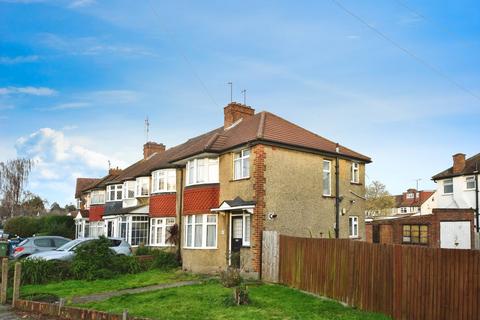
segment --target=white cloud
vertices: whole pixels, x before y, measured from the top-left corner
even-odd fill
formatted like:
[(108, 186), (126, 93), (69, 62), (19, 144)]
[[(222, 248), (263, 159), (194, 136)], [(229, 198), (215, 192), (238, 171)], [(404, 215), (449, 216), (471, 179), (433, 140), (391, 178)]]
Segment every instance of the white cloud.
[(51, 96), (57, 94), (57, 91), (50, 88), (44, 87), (36, 87), (29, 86), (25, 87), (0, 87), (0, 95), (22, 94), (28, 95), (41, 96)]
[(69, 7), (74, 8), (85, 7), (93, 4), (97, 1), (93, 0), (75, 0), (77, 1), (73, 1), (69, 6)]
[[(73, 196), (75, 184), (75, 180), (80, 174), (92, 177), (100, 177), (106, 175), (109, 159), (114, 166), (124, 167), (124, 162), (88, 148), (84, 146), (72, 143), (72, 139), (65, 136), (63, 132), (49, 128), (43, 128), (31, 134), (18, 139), (15, 146), (18, 157), (23, 157), (32, 159), (35, 163), (32, 173), (29, 187), (34, 189), (32, 191), (46, 197), (58, 194), (59, 199), (48, 199), (51, 201), (65, 201), (69, 199), (73, 200)], [(55, 188), (62, 184), (62, 189), (58, 189), (54, 192)]]
[(59, 104), (42, 110), (48, 110), (52, 111), (59, 110), (81, 109), (86, 108), (91, 106), (91, 104), (86, 102), (72, 102), (68, 103), (65, 103)]
[(35, 62), (39, 60), (39, 56), (34, 55), (30, 55), (28, 56), (16, 56), (14, 57), (0, 56), (0, 64), (4, 64), (9, 65), (15, 64), (26, 63)]

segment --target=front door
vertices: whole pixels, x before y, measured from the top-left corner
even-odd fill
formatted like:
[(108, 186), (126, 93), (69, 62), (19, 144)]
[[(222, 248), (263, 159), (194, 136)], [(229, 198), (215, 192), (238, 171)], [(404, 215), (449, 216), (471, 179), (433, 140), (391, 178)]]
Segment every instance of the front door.
[(107, 222), (107, 237), (114, 237), (114, 221), (110, 221), (112, 220), (108, 221)]
[(243, 220), (242, 216), (233, 216), (232, 219), (231, 242), (231, 265), (236, 267), (240, 267), (240, 250), (243, 244)]

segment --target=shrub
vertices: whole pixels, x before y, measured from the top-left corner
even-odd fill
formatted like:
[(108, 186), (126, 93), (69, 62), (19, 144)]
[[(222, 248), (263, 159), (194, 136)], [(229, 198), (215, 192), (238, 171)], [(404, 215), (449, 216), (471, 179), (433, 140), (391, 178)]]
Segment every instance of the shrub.
[(136, 257), (132, 256), (117, 255), (113, 257), (112, 263), (111, 265), (111, 269), (117, 273), (122, 274), (133, 274), (141, 272), (143, 268), (142, 267), (140, 263)]
[(93, 240), (82, 245), (76, 249), (76, 254), (72, 262), (72, 273), (74, 278), (90, 280), (111, 278), (115, 276), (116, 272), (112, 267), (113, 262), (116, 256), (114, 251), (110, 249), (110, 241), (106, 238), (102, 237), (99, 239)]
[(175, 253), (161, 250), (156, 250), (152, 252), (154, 257), (151, 264), (151, 268), (154, 268), (164, 270), (168, 270), (176, 268), (180, 266), (180, 264)]
[(144, 244), (140, 244), (142, 245), (139, 245), (135, 252), (135, 255), (139, 256), (144, 255), (148, 255), (152, 254), (153, 249), (150, 247), (144, 245)]
[(34, 235), (52, 235), (63, 236), (69, 238), (74, 238), (75, 227), (73, 218), (69, 216), (51, 215), (39, 217), (16, 217), (8, 220), (5, 225), (5, 232), (13, 235), (17, 235), (21, 237), (29, 237)]
[(243, 280), (240, 274), (240, 273), (239, 269), (232, 267), (228, 267), (225, 271), (221, 271), (220, 274), (220, 280), (223, 286), (228, 288), (232, 288), (238, 286), (242, 283)]
[[(43, 284), (45, 283), (59, 281), (67, 279), (71, 276), (70, 268), (70, 264), (68, 262), (58, 261), (48, 261), (40, 259), (26, 259), (21, 261), (22, 267), (22, 284)], [(12, 264), (11, 270), (14, 271), (14, 267)]]

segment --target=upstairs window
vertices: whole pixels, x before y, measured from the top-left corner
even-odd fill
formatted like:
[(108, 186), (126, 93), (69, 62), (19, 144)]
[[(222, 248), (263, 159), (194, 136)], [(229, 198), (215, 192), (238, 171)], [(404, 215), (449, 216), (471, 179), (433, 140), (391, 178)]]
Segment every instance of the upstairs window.
[(444, 190), (444, 194), (452, 194), (453, 192), (453, 179), (446, 179), (445, 181), (444, 179), (443, 186)]
[(200, 159), (195, 159), (188, 161), (187, 166), (187, 185), (199, 184), (210, 183), (218, 183), (219, 179), (219, 173), (218, 158), (202, 158)]
[(135, 196), (138, 197), (144, 197), (149, 195), (149, 177), (141, 177), (136, 179), (136, 189)]
[(124, 199), (134, 199), (135, 197), (135, 181), (125, 181), (123, 185), (123, 191)]
[(122, 200), (122, 193), (123, 195), (122, 188), (122, 184), (117, 184), (119, 185), (111, 185), (107, 186), (107, 200), (105, 201), (118, 201)]
[(234, 154), (234, 180), (249, 178), (250, 174), (250, 150), (248, 149), (244, 149), (239, 152), (235, 153)]
[(475, 177), (473, 176), (469, 176), (471, 177), (466, 177), (466, 189), (470, 189), (468, 190), (474, 189), (476, 188), (476, 184)]
[(415, 197), (414, 193), (407, 193), (406, 198), (409, 199), (413, 199)]
[(327, 160), (324, 160), (323, 163), (323, 195), (326, 196), (330, 196), (331, 194), (331, 161)]
[(91, 192), (91, 203), (92, 205), (99, 204), (104, 204), (105, 202), (105, 191), (101, 190), (96, 190)]
[(354, 183), (359, 183), (359, 163), (353, 162), (352, 161), (351, 174), (351, 182)]
[(176, 192), (176, 169), (164, 169), (162, 170), (157, 170), (152, 173), (152, 193), (163, 192)]

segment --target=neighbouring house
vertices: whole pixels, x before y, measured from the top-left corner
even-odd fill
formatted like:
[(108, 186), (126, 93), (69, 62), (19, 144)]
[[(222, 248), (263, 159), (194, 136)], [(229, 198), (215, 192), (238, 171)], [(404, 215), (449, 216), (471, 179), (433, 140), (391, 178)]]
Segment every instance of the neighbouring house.
[(439, 208), (473, 208), (476, 213), (475, 222), (478, 229), (479, 205), (479, 197), (480, 193), (478, 184), (480, 167), (480, 153), (467, 159), (465, 154), (458, 153), (453, 156), (453, 166), (433, 176), (431, 179), (437, 183), (437, 191), (438, 197), (437, 204)]
[(400, 195), (395, 195), (395, 207), (390, 209), (390, 215), (422, 214), (431, 214), (433, 208), (436, 208), (437, 198), (435, 195), (435, 191), (423, 190), (409, 189)]
[(386, 244), (420, 245), (437, 248), (462, 249), (470, 249), (474, 247), (474, 209), (433, 209), (432, 214), (422, 215), (414, 215), (396, 218), (387, 217), (366, 222), (366, 238), (367, 242)]
[[(180, 245), (184, 269), (196, 272), (216, 272), (231, 264), (241, 265), (242, 269), (253, 276), (261, 275), (261, 258), (262, 236), (264, 230), (275, 230), (282, 234), (306, 237), (335, 237), (365, 239), (365, 202), (365, 165), (371, 162), (370, 158), (300, 127), (269, 112), (256, 113), (253, 108), (237, 103), (231, 103), (224, 108), (224, 125), (171, 148), (152, 142), (145, 143), (143, 158), (102, 184), (98, 183), (81, 192), (88, 201), (94, 190), (103, 190), (105, 194), (101, 218), (105, 235), (123, 237), (134, 246), (142, 243), (158, 247), (169, 247), (168, 239), (171, 226), (178, 225), (181, 237)], [(90, 200), (89, 210), (92, 217)]]

